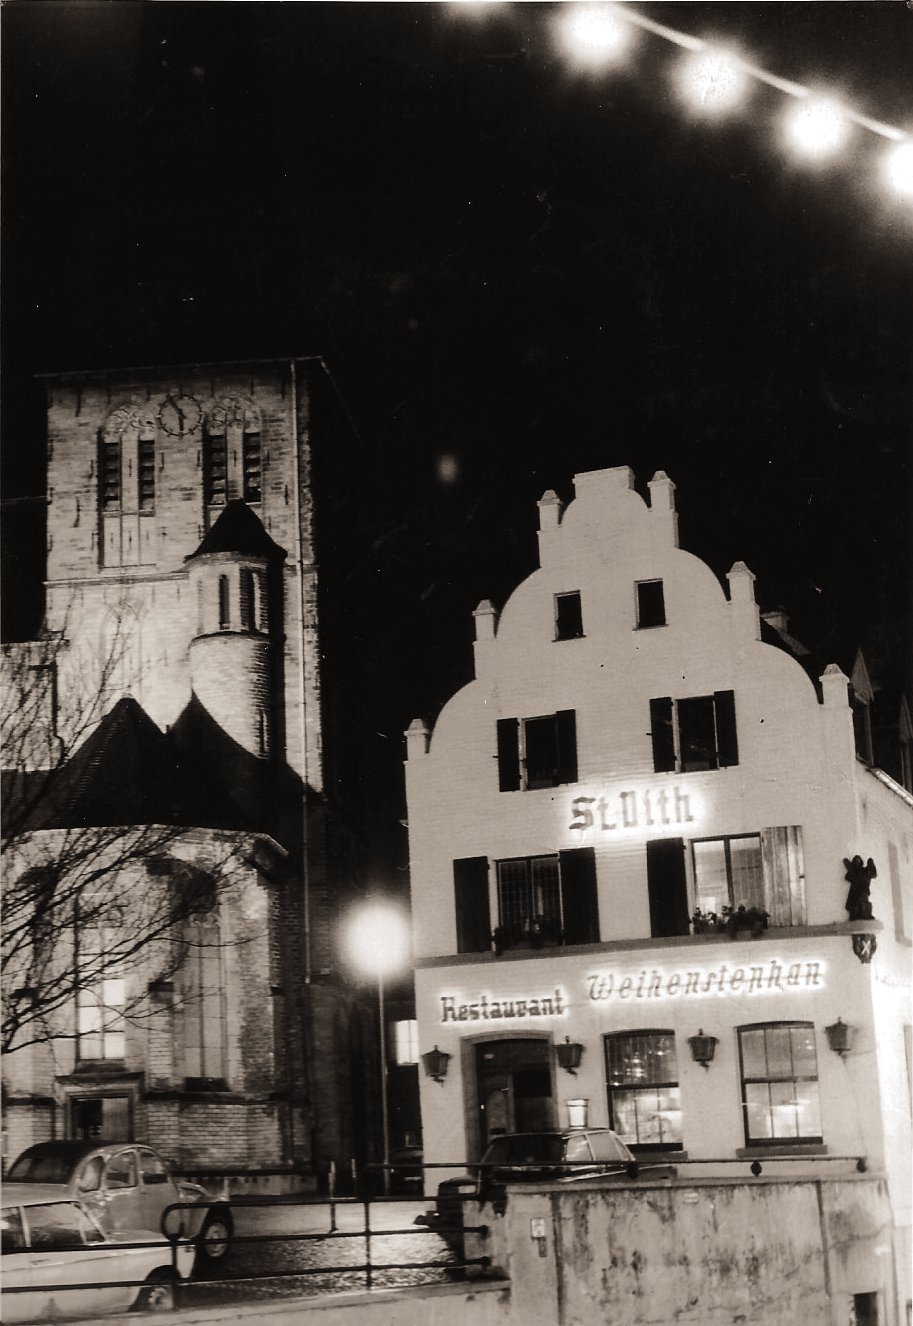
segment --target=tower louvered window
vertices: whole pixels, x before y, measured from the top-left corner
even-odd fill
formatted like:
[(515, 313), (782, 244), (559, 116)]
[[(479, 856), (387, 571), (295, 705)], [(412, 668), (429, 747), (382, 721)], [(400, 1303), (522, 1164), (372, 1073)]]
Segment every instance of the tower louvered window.
[(245, 431), (243, 437), (243, 497), (246, 502), (259, 502), (261, 498), (261, 479), (262, 471), (261, 448), (261, 436), (259, 431)]
[(227, 497), (227, 448), (225, 432), (218, 434), (206, 434), (204, 441), (203, 467), (204, 471), (204, 495), (206, 504), (210, 506), (225, 504)]
[(101, 467), (102, 471), (101, 476), (102, 504), (104, 510), (111, 510), (119, 508), (121, 500), (121, 445), (118, 439), (104, 440), (102, 446)]
[(154, 439), (140, 438), (138, 445), (138, 493), (139, 507), (141, 511), (150, 511), (154, 509), (155, 501), (155, 444)]

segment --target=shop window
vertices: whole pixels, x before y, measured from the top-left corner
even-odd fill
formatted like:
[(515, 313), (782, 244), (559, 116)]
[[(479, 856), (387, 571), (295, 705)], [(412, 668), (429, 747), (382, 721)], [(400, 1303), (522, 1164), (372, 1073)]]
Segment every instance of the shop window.
[(718, 691), (711, 695), (678, 699), (664, 697), (649, 700), (654, 764), (655, 772), (688, 772), (718, 769), (738, 764), (738, 753), (734, 697), (734, 691)]
[(416, 1020), (400, 1020), (393, 1023), (392, 1031), (393, 1061), (396, 1066), (414, 1065), (418, 1063), (418, 1032)]
[(822, 1141), (816, 1052), (813, 1023), (803, 1022), (742, 1026), (738, 1031), (745, 1137), (747, 1145), (771, 1143), (787, 1144), (818, 1143)]
[(539, 789), (577, 782), (576, 718), (574, 709), (546, 716), (524, 719), (498, 719), (497, 732), (499, 786), (501, 791)]
[(565, 640), (583, 637), (581, 596), (578, 590), (573, 592), (555, 594), (555, 627), (557, 640)]
[(606, 1073), (611, 1126), (632, 1150), (650, 1151), (681, 1149), (682, 1118), (674, 1031), (666, 1030), (620, 1032), (605, 1036)]
[(637, 605), (637, 628), (642, 629), (662, 626), (666, 624), (663, 584), (662, 580), (636, 581)]
[(696, 908), (704, 914), (713, 913), (720, 917), (724, 908), (755, 908), (768, 912), (768, 924), (775, 926), (806, 925), (805, 875), (801, 825), (764, 828), (759, 834), (739, 835), (693, 841), (692, 848)]
[(261, 502), (261, 474), (262, 470), (261, 451), (261, 437), (259, 431), (245, 431), (243, 435), (243, 496), (245, 501), (252, 503)]
[(498, 900), (498, 923), (495, 933), (496, 950), (519, 946), (537, 946), (599, 942), (599, 931), (595, 853), (593, 848), (581, 848), (552, 855), (502, 860), (496, 863)]
[(204, 499), (207, 506), (224, 505), (227, 498), (227, 443), (225, 433), (213, 433), (207, 430), (203, 442), (203, 465)]

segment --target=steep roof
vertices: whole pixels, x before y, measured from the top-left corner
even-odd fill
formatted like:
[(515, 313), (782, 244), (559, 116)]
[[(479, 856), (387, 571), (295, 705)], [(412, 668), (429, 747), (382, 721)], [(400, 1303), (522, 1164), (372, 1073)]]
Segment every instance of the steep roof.
[(274, 560), (284, 559), (287, 554), (270, 537), (257, 514), (241, 498), (228, 502), (196, 550), (184, 560), (189, 561), (202, 555), (216, 553), (233, 553)]

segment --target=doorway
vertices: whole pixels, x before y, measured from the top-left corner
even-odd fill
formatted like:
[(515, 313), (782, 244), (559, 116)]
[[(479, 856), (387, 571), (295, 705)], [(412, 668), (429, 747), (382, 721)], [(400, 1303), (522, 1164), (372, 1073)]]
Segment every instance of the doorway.
[(125, 1095), (110, 1096), (96, 1095), (72, 1098), (70, 1106), (70, 1133), (73, 1138), (84, 1140), (115, 1141), (129, 1141), (132, 1135), (132, 1114), (130, 1097)]
[(516, 1039), (480, 1043), (475, 1048), (478, 1123), (480, 1147), (484, 1149), (493, 1137), (506, 1133), (547, 1131), (556, 1127), (556, 1114), (552, 1084), (551, 1042), (546, 1039)]

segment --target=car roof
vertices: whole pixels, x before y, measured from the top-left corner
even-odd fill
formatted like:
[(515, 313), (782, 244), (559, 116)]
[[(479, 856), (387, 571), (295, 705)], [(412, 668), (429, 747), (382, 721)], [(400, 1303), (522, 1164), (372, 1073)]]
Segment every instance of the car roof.
[(66, 1185), (59, 1184), (3, 1182), (2, 1199), (4, 1206), (29, 1206), (58, 1201), (74, 1201)]
[(25, 1157), (57, 1156), (74, 1162), (91, 1153), (106, 1153), (113, 1150), (140, 1145), (131, 1141), (116, 1142), (102, 1139), (89, 1140), (81, 1139), (65, 1139), (37, 1143), (26, 1149), (17, 1157), (17, 1161)]

